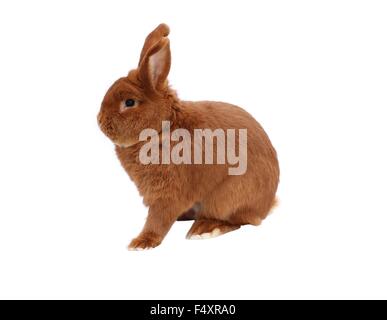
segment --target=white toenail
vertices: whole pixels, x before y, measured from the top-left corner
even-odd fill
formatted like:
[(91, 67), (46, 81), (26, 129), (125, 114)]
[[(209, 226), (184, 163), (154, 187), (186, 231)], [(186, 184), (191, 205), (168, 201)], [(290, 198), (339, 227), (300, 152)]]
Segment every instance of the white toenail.
[(193, 240), (208, 239), (216, 237), (222, 234), (219, 228), (215, 228), (212, 232), (208, 233), (203, 233), (199, 235), (197, 234), (189, 236), (188, 239)]
[(147, 248), (143, 249), (145, 248), (135, 247), (129, 247), (128, 250), (131, 251), (143, 251), (147, 249), (150, 249), (148, 248)]
[(206, 239), (211, 238), (211, 233), (204, 233), (200, 235), (202, 239)]
[(201, 236), (199, 235), (192, 235), (188, 238), (191, 240), (197, 240), (201, 239)]
[(221, 233), (221, 232), (219, 228), (215, 228), (212, 232), (211, 235), (212, 233), (212, 237), (215, 237), (220, 235)]
[(200, 236), (204, 239), (207, 239), (216, 237), (222, 234), (221, 233), (221, 232), (219, 228), (215, 228), (211, 233), (204, 233)]

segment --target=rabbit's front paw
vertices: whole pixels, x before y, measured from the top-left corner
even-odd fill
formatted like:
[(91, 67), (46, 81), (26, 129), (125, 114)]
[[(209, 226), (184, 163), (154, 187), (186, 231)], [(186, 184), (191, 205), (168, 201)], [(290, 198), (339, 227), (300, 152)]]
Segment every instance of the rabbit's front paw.
[(156, 247), (161, 244), (161, 238), (153, 233), (145, 233), (147, 234), (142, 234), (140, 235), (136, 238), (132, 240), (128, 247), (129, 251), (138, 251), (151, 249)]

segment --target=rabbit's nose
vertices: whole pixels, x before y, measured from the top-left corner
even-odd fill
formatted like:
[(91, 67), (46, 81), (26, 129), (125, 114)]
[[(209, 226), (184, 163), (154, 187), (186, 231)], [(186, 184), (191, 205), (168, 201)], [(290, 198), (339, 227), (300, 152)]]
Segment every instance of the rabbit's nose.
[(115, 135), (116, 129), (114, 125), (113, 121), (111, 117), (104, 114), (105, 113), (99, 113), (97, 117), (99, 126), (100, 128), (108, 137), (113, 138)]
[(102, 119), (102, 117), (101, 113), (98, 113), (97, 117), (97, 121), (100, 126)]
[(97, 116), (97, 120), (99, 125), (102, 126), (103, 126), (104, 123), (109, 122), (110, 122), (110, 121), (104, 112), (99, 112), (99, 114)]

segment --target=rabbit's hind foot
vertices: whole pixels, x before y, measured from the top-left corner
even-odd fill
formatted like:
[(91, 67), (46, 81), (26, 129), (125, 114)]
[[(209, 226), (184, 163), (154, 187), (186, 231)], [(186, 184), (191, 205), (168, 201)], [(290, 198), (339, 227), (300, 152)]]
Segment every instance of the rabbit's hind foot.
[(239, 229), (241, 225), (234, 225), (229, 223), (225, 221), (205, 219), (199, 219), (201, 220), (196, 220), (193, 224), (186, 237), (188, 239), (194, 240), (201, 239), (207, 239), (216, 237), (235, 230)]

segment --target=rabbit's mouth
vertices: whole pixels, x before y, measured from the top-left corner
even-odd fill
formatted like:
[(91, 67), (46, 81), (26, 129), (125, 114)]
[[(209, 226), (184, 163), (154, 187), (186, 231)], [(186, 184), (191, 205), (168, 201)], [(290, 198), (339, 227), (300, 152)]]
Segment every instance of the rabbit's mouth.
[(138, 140), (128, 139), (122, 139), (122, 138), (118, 133), (118, 131), (113, 122), (107, 121), (103, 122), (99, 120), (99, 126), (101, 130), (113, 143), (119, 147), (124, 148), (130, 147), (138, 143), (139, 142)]
[(100, 123), (100, 128), (103, 133), (109, 138), (113, 141), (116, 140), (116, 130), (112, 124), (113, 123), (107, 122), (109, 123)]
[(104, 117), (102, 113), (99, 113), (97, 118), (98, 122), (98, 124), (102, 132), (110, 139), (114, 142), (117, 138), (117, 129), (114, 124), (112, 120), (110, 118)]

